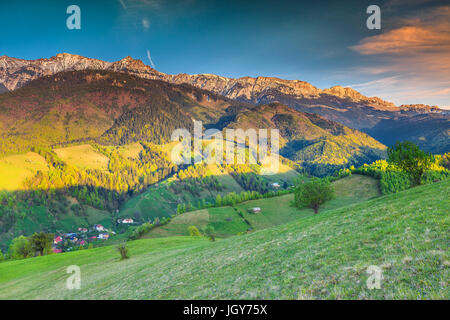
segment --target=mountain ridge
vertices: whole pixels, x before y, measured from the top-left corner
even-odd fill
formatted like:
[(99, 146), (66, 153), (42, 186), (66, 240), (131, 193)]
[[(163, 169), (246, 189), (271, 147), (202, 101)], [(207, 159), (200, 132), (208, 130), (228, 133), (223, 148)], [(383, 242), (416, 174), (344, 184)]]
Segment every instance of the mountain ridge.
[[(63, 72), (31, 81), (28, 85), (0, 96), (0, 127), (5, 128), (4, 132), (0, 134), (0, 151), (19, 152), (27, 151), (32, 147), (39, 146), (48, 147), (92, 140), (105, 145), (120, 145), (143, 141), (148, 141), (159, 144), (169, 142), (173, 130), (180, 128), (192, 129), (193, 120), (202, 120), (206, 126), (223, 129), (237, 126), (244, 129), (253, 128), (271, 128), (282, 129), (283, 147), (289, 144), (286, 155), (296, 160), (322, 165), (332, 165), (336, 168), (353, 164), (361, 164), (362, 158), (369, 162), (383, 157), (385, 146), (364, 133), (326, 119), (318, 115), (304, 113), (278, 103), (255, 106), (224, 97), (209, 91), (185, 84), (172, 84), (164, 81), (149, 79), (127, 74), (101, 70), (80, 70)], [(263, 118), (270, 118), (269, 122), (262, 126), (257, 121)], [(298, 157), (300, 151), (304, 152)]]
[[(396, 129), (397, 120), (405, 120), (412, 121), (411, 131), (415, 131), (414, 120), (416, 115), (421, 114), (426, 116), (420, 119), (422, 130), (401, 136), (416, 143), (420, 143), (423, 136), (438, 134), (441, 138), (437, 140), (445, 143), (433, 145), (433, 152), (444, 153), (450, 151), (446, 142), (450, 131), (449, 112), (438, 107), (419, 104), (397, 106), (378, 97), (368, 97), (349, 87), (335, 86), (324, 89), (320, 89), (307, 82), (299, 80), (286, 80), (273, 77), (251, 77), (231, 78), (210, 74), (195, 74), (191, 75), (183, 73), (172, 75), (160, 72), (145, 64), (140, 60), (128, 56), (116, 62), (108, 62), (65, 53), (61, 53), (48, 59), (26, 60), (4, 56), (0, 57), (0, 91), (1, 84), (9, 90), (14, 90), (37, 78), (65, 71), (89, 70), (101, 70), (126, 73), (145, 79), (158, 80), (176, 84), (188, 84), (223, 96), (235, 100), (256, 105), (275, 103), (281, 103), (299, 111), (318, 114), (328, 119), (352, 128), (364, 131), (384, 143), (389, 145), (393, 142), (381, 131), (384, 125), (379, 125), (389, 120), (394, 120), (390, 125), (390, 130), (395, 136), (397, 130), (402, 130), (403, 125), (399, 121)], [(438, 115), (442, 120), (438, 123), (443, 127), (431, 128), (435, 121), (436, 116), (430, 115)], [(428, 128), (422, 124), (429, 122)]]
[[(195, 86), (209, 87), (209, 91), (217, 92), (227, 97), (233, 87), (249, 83), (253, 85), (253, 90), (257, 92), (256, 88), (274, 83), (286, 86), (282, 92), (287, 93), (294, 93), (306, 97), (311, 97), (326, 94), (334, 95), (341, 98), (351, 98), (358, 101), (376, 101), (385, 104), (394, 108), (398, 108), (392, 103), (383, 100), (377, 97), (367, 97), (355, 90), (349, 87), (335, 86), (325, 89), (320, 89), (305, 81), (297, 80), (287, 80), (275, 77), (267, 77), (263, 76), (253, 77), (246, 76), (237, 78), (230, 78), (212, 74), (195, 74), (189, 75), (185, 73), (181, 73), (172, 75), (163, 73), (156, 70), (145, 64), (140, 59), (134, 59), (129, 56), (115, 62), (108, 62), (97, 59), (84, 57), (79, 55), (66, 53), (60, 53), (50, 58), (44, 58), (33, 60), (28, 60), (5, 56), (0, 56), (0, 79), (4, 86), (9, 90), (13, 90), (23, 85), (27, 81), (13, 81), (7, 78), (8, 74), (17, 75), (18, 69), (25, 67), (29, 67), (40, 68), (46, 76), (51, 72), (56, 72), (87, 69), (93, 69), (108, 70), (118, 72), (128, 72), (145, 78), (156, 79), (177, 83), (189, 83)], [(243, 96), (250, 100), (256, 101), (255, 92), (247, 92), (234, 93), (232, 98)], [(212, 79), (216, 80), (216, 87), (212, 89), (203, 81)], [(35, 76), (42, 76), (43, 74), (37, 74)], [(31, 74), (29, 80), (34, 77)], [(217, 83), (220, 80), (222, 84)]]

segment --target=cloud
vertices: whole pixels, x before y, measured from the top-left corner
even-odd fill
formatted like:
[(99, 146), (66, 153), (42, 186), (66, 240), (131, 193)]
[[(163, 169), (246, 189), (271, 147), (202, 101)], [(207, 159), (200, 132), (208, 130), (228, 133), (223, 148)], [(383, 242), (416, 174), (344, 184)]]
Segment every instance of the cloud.
[[(450, 6), (443, 6), (417, 11), (416, 15), (401, 17), (397, 16), (386, 24), (392, 28), (380, 34), (364, 38), (349, 48), (364, 57), (365, 55), (368, 66), (361, 66), (350, 71), (369, 77), (369, 82), (353, 85), (354, 89), (359, 89), (365, 94), (374, 94), (397, 103), (413, 103), (417, 102), (432, 104), (448, 105), (450, 101), (450, 50)], [(399, 1), (391, 1), (392, 6), (403, 2)]]
[(124, 9), (127, 9), (127, 5), (126, 7), (124, 0), (119, 0), (120, 4), (122, 5)]
[(142, 21), (142, 25), (145, 30), (148, 30), (150, 26), (150, 23), (148, 19), (147, 18), (143, 18)]
[(431, 28), (416, 26), (407, 26), (392, 30), (382, 34), (365, 38), (357, 45), (350, 47), (352, 49), (363, 55), (388, 54), (405, 54), (409, 55), (417, 53), (442, 51), (450, 53), (450, 33), (436, 31)]
[(150, 54), (150, 50), (147, 50), (147, 56), (149, 60), (151, 66), (154, 70), (156, 68), (154, 63), (153, 62), (153, 61)]
[(387, 77), (370, 81), (362, 83), (348, 85), (348, 86), (353, 88), (356, 90), (362, 90), (366, 91), (371, 90), (377, 90), (387, 88), (397, 84), (400, 80), (400, 76), (390, 76), (392, 77)]

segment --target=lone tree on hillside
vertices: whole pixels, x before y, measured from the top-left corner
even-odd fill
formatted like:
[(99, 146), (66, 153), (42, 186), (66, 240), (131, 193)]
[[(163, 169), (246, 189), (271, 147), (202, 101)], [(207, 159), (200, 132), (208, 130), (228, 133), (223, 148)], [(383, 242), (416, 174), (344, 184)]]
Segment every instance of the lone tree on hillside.
[(313, 209), (316, 215), (320, 206), (327, 201), (334, 199), (335, 196), (334, 189), (330, 182), (326, 179), (313, 178), (308, 182), (299, 184), (295, 189), (294, 198), (295, 205), (300, 208), (309, 207)]
[(36, 252), (41, 256), (45, 255), (44, 254), (45, 250), (51, 250), (52, 243), (54, 236), (54, 234), (48, 234), (44, 232), (39, 232), (41, 233), (34, 233), (29, 239), (32, 249)]
[(216, 237), (215, 235), (215, 231), (214, 227), (213, 227), (209, 225), (204, 229), (204, 234), (208, 239), (209, 237), (209, 240), (214, 242)]
[(411, 142), (407, 141), (403, 142), (398, 142), (392, 147), (387, 149), (388, 155), (388, 162), (396, 166), (400, 169), (408, 173), (411, 177), (414, 185), (420, 185), (422, 177), (425, 172), (434, 162), (434, 158), (432, 154), (422, 151), (418, 146)]

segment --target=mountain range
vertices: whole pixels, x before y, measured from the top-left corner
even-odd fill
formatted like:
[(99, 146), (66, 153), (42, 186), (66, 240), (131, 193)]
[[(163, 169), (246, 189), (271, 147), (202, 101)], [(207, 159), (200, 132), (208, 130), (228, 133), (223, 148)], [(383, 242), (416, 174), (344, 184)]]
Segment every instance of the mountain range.
[(264, 105), (272, 103), (282, 103), (293, 109), (303, 112), (318, 114), (325, 118), (365, 132), (386, 145), (391, 145), (397, 140), (411, 140), (427, 150), (437, 153), (450, 152), (449, 144), (450, 136), (450, 116), (447, 110), (442, 110), (436, 106), (420, 105), (403, 105), (399, 106), (376, 97), (367, 97), (353, 89), (336, 86), (326, 89), (320, 89), (307, 82), (298, 80), (287, 80), (271, 77), (244, 77), (236, 79), (209, 74), (198, 74), (194, 75), (182, 74), (171, 75), (160, 72), (146, 65), (142, 61), (127, 57), (116, 62), (108, 62), (65, 53), (62, 53), (48, 59), (26, 60), (4, 56), (0, 57), (0, 92), (6, 90), (13, 91), (36, 79), (65, 71), (94, 70), (101, 70), (124, 73), (146, 79), (159, 80), (167, 83), (180, 84), (188, 84), (217, 94), (236, 101), (253, 105)]
[(174, 84), (159, 80), (144, 79), (138, 76), (102, 70), (83, 70), (62, 72), (32, 80), (26, 85), (8, 93), (0, 95), (0, 127), (4, 129), (1, 133), (0, 150), (5, 153), (15, 153), (27, 151), (34, 147), (52, 147), (87, 141), (91, 141), (107, 145), (122, 145), (143, 141), (148, 141), (158, 144), (170, 142), (171, 133), (178, 128), (192, 129), (194, 120), (201, 120), (206, 126), (220, 129), (231, 128), (241, 128), (245, 130), (250, 128), (279, 129), (281, 134), (281, 154), (287, 158), (293, 160), (319, 174), (334, 168), (371, 162), (384, 156), (385, 146), (366, 134), (315, 114), (304, 113), (279, 103), (274, 103), (256, 106), (249, 103), (235, 100), (186, 84)]

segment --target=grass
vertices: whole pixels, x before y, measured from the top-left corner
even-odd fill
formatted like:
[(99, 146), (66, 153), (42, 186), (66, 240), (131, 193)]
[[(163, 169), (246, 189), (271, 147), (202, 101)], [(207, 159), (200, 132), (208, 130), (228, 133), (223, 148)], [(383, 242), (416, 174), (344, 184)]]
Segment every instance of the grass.
[(222, 195), (232, 192), (240, 193), (243, 189), (227, 172), (223, 172), (215, 165), (211, 165), (208, 169), (208, 174), (216, 177), (223, 186), (224, 190), (220, 192), (204, 189), (200, 192), (200, 196), (196, 196), (186, 191), (175, 194), (169, 187), (169, 183), (176, 183), (175, 179), (168, 179), (171, 181), (164, 181), (149, 188), (144, 192), (127, 201), (120, 209), (120, 217), (132, 217), (138, 211), (145, 220), (149, 219), (153, 220), (157, 217), (167, 217), (175, 214), (179, 203), (190, 203), (196, 206), (201, 199), (211, 202), (215, 201), (216, 196), (219, 192)]
[(61, 159), (69, 164), (77, 167), (83, 169), (94, 169), (105, 170), (108, 168), (109, 158), (94, 150), (94, 148), (90, 145), (81, 145), (75, 146), (62, 148), (58, 149), (54, 149), (54, 151)]
[[(288, 194), (279, 197), (267, 198), (249, 201), (238, 204), (233, 208), (229, 206), (216, 208), (211, 208), (185, 213), (175, 217), (168, 224), (158, 228), (152, 229), (146, 237), (163, 237), (179, 235), (188, 235), (187, 227), (194, 225), (200, 229), (210, 225), (214, 227), (219, 237), (225, 237), (235, 235), (242, 232), (247, 232), (248, 229), (256, 230), (270, 227), (286, 223), (307, 216), (313, 215), (313, 210), (308, 208), (300, 209), (293, 207), (292, 204), (294, 198), (294, 194)], [(336, 190), (336, 199), (325, 204), (320, 210), (321, 212), (338, 208), (370, 199), (380, 195), (377, 180), (363, 175), (353, 175), (339, 180), (333, 183)], [(252, 207), (261, 207), (261, 213), (255, 214), (248, 212)], [(238, 214), (239, 211), (250, 224), (247, 224)]]
[[(294, 222), (244, 235), (211, 242), (199, 237), (176, 237), (138, 240), (129, 243), (130, 259), (120, 261), (120, 257), (113, 246), (17, 261), (0, 262), (0, 299), (287, 299), (450, 299), (450, 293), (448, 288), (449, 268), (448, 232), (450, 220), (448, 216), (450, 180), (418, 187), (395, 194), (301, 218)], [(69, 290), (65, 288), (66, 268), (73, 264), (81, 266), (81, 290)], [(366, 284), (368, 278), (367, 269), (371, 264), (379, 267), (384, 271), (380, 289), (369, 290)]]
[(137, 142), (135, 143), (121, 146), (117, 147), (119, 153), (122, 157), (126, 158), (137, 159), (139, 158), (139, 154), (144, 150), (141, 144)]
[(25, 179), (30, 178), (36, 174), (38, 170), (47, 171), (48, 167), (44, 158), (38, 154), (33, 152), (29, 152), (25, 154), (13, 155), (0, 159), (0, 190), (14, 191), (23, 189), (23, 183)]

